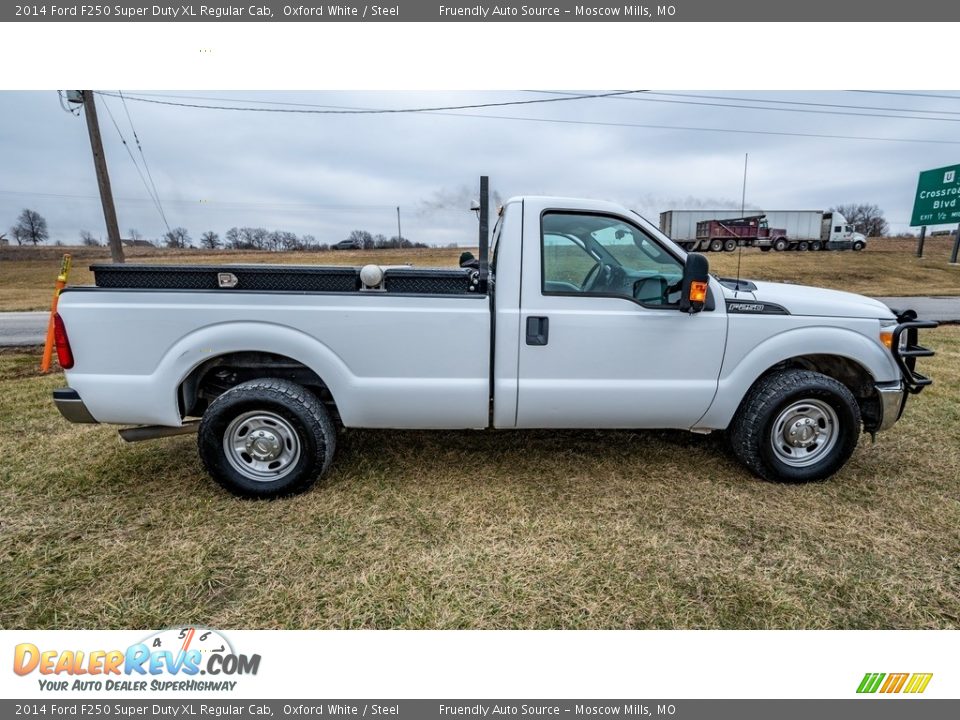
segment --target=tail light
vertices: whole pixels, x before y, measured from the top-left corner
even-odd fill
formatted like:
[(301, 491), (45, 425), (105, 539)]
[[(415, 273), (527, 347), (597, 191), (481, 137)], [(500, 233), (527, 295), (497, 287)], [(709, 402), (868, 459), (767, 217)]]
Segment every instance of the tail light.
[(72, 352), (64, 323), (59, 313), (54, 313), (54, 336), (59, 365), (64, 369), (71, 369), (74, 365), (74, 357)]

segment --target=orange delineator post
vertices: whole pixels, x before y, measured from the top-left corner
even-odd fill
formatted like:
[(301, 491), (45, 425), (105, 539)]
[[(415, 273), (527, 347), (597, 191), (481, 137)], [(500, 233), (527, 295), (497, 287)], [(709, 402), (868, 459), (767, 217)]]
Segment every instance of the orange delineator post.
[(54, 346), (54, 317), (57, 311), (59, 297), (62, 289), (66, 286), (71, 266), (71, 254), (65, 254), (62, 259), (60, 271), (56, 281), (49, 320), (44, 350), (41, 365), (41, 373), (46, 373), (50, 371), (52, 357), (52, 353)]

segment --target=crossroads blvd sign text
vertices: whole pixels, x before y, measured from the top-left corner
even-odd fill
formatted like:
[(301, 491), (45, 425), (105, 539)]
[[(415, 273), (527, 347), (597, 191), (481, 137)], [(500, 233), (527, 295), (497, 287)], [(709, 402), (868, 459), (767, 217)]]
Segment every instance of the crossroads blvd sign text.
[(960, 222), (960, 164), (921, 172), (919, 176), (918, 185), (912, 216), (911, 226), (923, 226), (956, 223)]

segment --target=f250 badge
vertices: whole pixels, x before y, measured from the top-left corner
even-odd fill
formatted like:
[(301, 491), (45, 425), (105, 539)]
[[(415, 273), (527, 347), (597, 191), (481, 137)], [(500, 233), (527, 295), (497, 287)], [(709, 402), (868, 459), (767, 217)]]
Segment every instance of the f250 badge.
[(757, 302), (731, 301), (727, 300), (727, 313), (771, 314), (780, 315), (790, 314), (785, 308), (779, 305), (771, 303)]

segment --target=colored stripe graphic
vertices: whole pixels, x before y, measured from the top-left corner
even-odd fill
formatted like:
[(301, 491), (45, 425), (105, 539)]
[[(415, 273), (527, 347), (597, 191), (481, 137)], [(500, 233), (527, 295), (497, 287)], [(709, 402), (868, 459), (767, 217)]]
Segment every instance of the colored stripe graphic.
[(899, 693), (906, 682), (910, 674), (908, 673), (892, 673), (888, 675), (879, 692), (884, 693)]
[(856, 692), (859, 693), (872, 693), (876, 692), (885, 676), (885, 673), (866, 673)]
[(905, 693), (916, 694), (923, 693), (932, 679), (933, 673), (892, 673), (888, 675), (881, 673), (871, 673), (867, 672), (855, 692), (862, 694), (878, 693), (887, 694)]
[(904, 691), (906, 693), (923, 693), (932, 678), (933, 673), (914, 673), (911, 678)]

